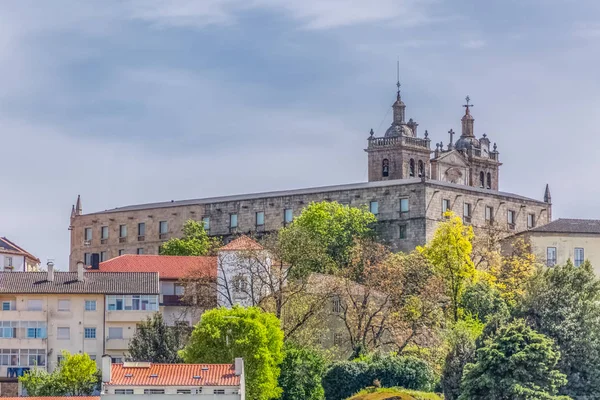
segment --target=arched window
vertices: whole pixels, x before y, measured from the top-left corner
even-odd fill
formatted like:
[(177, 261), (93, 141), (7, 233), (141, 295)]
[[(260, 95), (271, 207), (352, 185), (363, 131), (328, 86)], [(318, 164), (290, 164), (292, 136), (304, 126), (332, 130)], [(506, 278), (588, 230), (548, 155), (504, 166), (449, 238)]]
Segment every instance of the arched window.
[(425, 175), (424, 168), (424, 164), (422, 160), (419, 160), (418, 163), (418, 175), (419, 177), (423, 177)]
[(480, 174), (480, 187), (483, 188), (485, 187), (485, 175), (483, 171), (481, 171)]
[(414, 177), (415, 175), (415, 163), (414, 159), (410, 159), (409, 164), (409, 175), (410, 177)]
[(389, 160), (387, 159), (383, 159), (382, 164), (382, 176), (384, 177), (388, 177), (389, 175)]
[(491, 173), (488, 172), (487, 175), (487, 188), (490, 189), (491, 187), (492, 181), (491, 177)]

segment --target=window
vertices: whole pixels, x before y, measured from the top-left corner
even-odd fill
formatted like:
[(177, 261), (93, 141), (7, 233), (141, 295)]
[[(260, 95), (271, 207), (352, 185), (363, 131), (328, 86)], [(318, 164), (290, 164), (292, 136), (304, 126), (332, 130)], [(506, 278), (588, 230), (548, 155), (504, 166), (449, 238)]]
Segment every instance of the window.
[(535, 227), (535, 214), (528, 214), (527, 221), (527, 225), (530, 229)]
[(557, 251), (556, 247), (548, 247), (547, 249), (547, 253), (546, 264), (548, 267), (552, 267), (556, 265), (557, 259)]
[(96, 361), (96, 354), (88, 354), (88, 355), (92, 361), (93, 360)]
[(465, 222), (470, 222), (471, 220), (471, 204), (469, 203), (464, 203), (463, 206), (463, 218)]
[(70, 328), (68, 327), (58, 327), (57, 330), (57, 339), (61, 339), (66, 340), (70, 339)]
[(443, 199), (442, 202), (442, 214), (450, 210), (451, 210), (450, 201), (449, 199)]
[(508, 210), (507, 215), (507, 221), (510, 227), (514, 228), (515, 222), (515, 211), (511, 210)]
[(202, 221), (203, 221), (204, 230), (207, 231), (211, 230), (210, 229), (210, 217), (204, 217)]
[(111, 357), (112, 364), (113, 363), (122, 363), (122, 358), (120, 357)]
[(96, 300), (85, 300), (85, 311), (96, 311)]
[(399, 239), (406, 239), (407, 237), (407, 226), (405, 225), (400, 225), (399, 228)]
[(105, 251), (101, 251), (100, 254), (100, 261), (102, 262), (107, 260), (107, 252)]
[(159, 234), (162, 235), (166, 235), (168, 232), (168, 221), (160, 221), (159, 224)]
[(84, 328), (84, 338), (87, 339), (96, 339), (96, 328)]
[(333, 338), (333, 345), (336, 346), (340, 346), (342, 343), (342, 334), (340, 333), (334, 333)]
[(415, 175), (415, 164), (414, 159), (410, 159), (409, 164), (409, 175), (410, 177), (414, 177)]
[(92, 239), (92, 228), (85, 228), (84, 231), (84, 240), (87, 241), (91, 241)]
[(175, 287), (175, 295), (179, 296), (183, 296), (184, 294), (184, 286), (180, 284), (176, 284)]
[(575, 248), (574, 255), (574, 265), (577, 267), (583, 264), (584, 260), (584, 248)]
[(238, 215), (236, 214), (230, 214), (230, 228), (237, 228), (238, 224)]
[(370, 204), (370, 208), (369, 208), (371, 213), (375, 215), (378, 215), (378, 202), (376, 201), (371, 201)]
[(119, 237), (122, 238), (126, 238), (127, 236), (127, 225), (120, 225), (119, 228)]
[(258, 212), (256, 212), (256, 226), (263, 226), (264, 224), (264, 212), (262, 211)]
[(493, 211), (493, 207), (487, 206), (485, 208), (485, 220), (488, 222), (493, 222), (494, 218)]
[(419, 160), (418, 163), (418, 175), (419, 177), (423, 177), (425, 174), (424, 169), (424, 165), (423, 161)]
[(138, 238), (140, 237), (144, 237), (145, 235), (145, 223), (138, 223)]
[(158, 311), (158, 295), (108, 295), (106, 303), (108, 311)]
[(13, 257), (7, 256), (5, 256), (4, 259), (4, 266), (5, 268), (9, 267), (13, 267)]
[(47, 338), (47, 329), (46, 322), (40, 321), (22, 321), (20, 325), (21, 328), (25, 329), (27, 339), (28, 338)]
[(70, 300), (60, 299), (58, 301), (58, 311), (69, 311), (70, 309)]
[(42, 300), (40, 299), (32, 299), (28, 300), (28, 306), (27, 310), (30, 311), (42, 311)]
[(18, 325), (19, 325), (18, 321), (0, 321), (0, 338), (16, 338), (16, 330)]
[(111, 339), (123, 339), (123, 328), (121, 327), (109, 327), (108, 330), (108, 338)]
[(342, 312), (342, 308), (341, 299), (338, 297), (334, 297), (332, 300), (332, 312), (335, 313), (340, 313)]
[(485, 187), (485, 175), (483, 171), (481, 171), (480, 174), (480, 180), (479, 178), (480, 182), (478, 183), (480, 183), (480, 187), (483, 188)]
[(246, 292), (247, 288), (247, 281), (245, 276), (241, 274), (238, 274), (232, 278), (232, 282), (233, 290), (236, 292)]
[(2, 310), (5, 311), (9, 311), (14, 310), (16, 309), (15, 304), (16, 304), (15, 301), (3, 301), (2, 304)]
[(293, 210), (290, 208), (288, 208), (284, 210), (284, 223), (287, 224), (292, 222), (293, 220)]
[(191, 389), (177, 389), (176, 393), (179, 394), (191, 394)]
[(124, 249), (120, 249), (119, 251), (118, 249), (118, 255), (120, 256), (125, 254), (125, 250)]
[(84, 265), (88, 266), (91, 265), (91, 253), (84, 253)]
[(492, 180), (491, 177), (491, 173), (488, 172), (487, 175), (487, 188), (490, 189), (491, 189), (491, 184)]
[(144, 253), (144, 248), (137, 248), (136, 253), (139, 255), (143, 255)]
[(144, 394), (165, 394), (165, 390), (163, 389), (144, 389)]
[(213, 394), (225, 394), (225, 390), (223, 389), (214, 389), (213, 392)]
[(400, 199), (400, 212), (403, 213), (407, 213), (409, 210), (409, 199), (407, 198), (403, 198), (405, 199)]
[(384, 177), (388, 177), (389, 175), (389, 161), (388, 159), (384, 159), (382, 162), (382, 176)]
[(101, 229), (101, 239), (106, 240), (104, 239), (108, 239), (109, 234), (109, 230), (108, 226), (102, 226)]
[(132, 395), (134, 394), (134, 390), (132, 389), (115, 389), (115, 394), (128, 395), (126, 394)]

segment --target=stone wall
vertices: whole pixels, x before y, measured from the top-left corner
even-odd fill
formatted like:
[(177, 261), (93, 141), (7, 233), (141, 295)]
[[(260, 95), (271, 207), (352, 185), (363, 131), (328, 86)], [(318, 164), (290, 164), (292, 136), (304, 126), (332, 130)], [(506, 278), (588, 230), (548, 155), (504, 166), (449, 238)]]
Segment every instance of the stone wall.
[(0, 397), (17, 397), (18, 395), (18, 382), (14, 381), (0, 381)]

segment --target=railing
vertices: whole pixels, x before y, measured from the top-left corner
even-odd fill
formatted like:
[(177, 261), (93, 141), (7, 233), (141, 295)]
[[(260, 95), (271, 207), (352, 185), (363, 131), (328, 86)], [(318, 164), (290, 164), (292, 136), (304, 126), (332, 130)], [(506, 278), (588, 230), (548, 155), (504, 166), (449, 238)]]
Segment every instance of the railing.
[(176, 295), (163, 295), (163, 300), (162, 305), (167, 306), (180, 306), (184, 305), (182, 298), (182, 296)]
[(369, 138), (368, 148), (385, 147), (390, 146), (401, 145), (417, 147), (428, 149), (430, 148), (430, 140), (428, 139), (404, 136), (394, 136), (392, 137), (381, 137), (377, 138), (373, 137)]

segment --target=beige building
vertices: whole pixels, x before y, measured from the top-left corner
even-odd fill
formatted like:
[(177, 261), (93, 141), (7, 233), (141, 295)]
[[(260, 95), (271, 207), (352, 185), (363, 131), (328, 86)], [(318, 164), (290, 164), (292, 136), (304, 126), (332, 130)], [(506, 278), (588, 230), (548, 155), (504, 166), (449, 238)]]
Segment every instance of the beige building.
[(73, 353), (87, 353), (100, 364), (100, 358), (106, 353), (117, 361), (121, 361), (128, 347), (128, 341), (135, 331), (137, 323), (158, 310), (159, 279), (157, 273), (102, 272), (98, 273), (84, 272), (83, 266), (76, 272), (66, 272), (54, 271), (54, 267), (50, 264), (47, 272), (0, 272), (0, 362), (0, 385), (6, 389), (16, 382), (18, 377), (31, 368), (44, 368), (51, 372), (58, 365), (63, 349)]
[(505, 240), (504, 248), (507, 252), (512, 241), (518, 238), (524, 238), (532, 244), (532, 250), (538, 259), (543, 261), (548, 266), (561, 265), (570, 260), (577, 266), (581, 265), (585, 260), (589, 260), (597, 274), (600, 274), (600, 220), (570, 219), (560, 219), (515, 235)]

